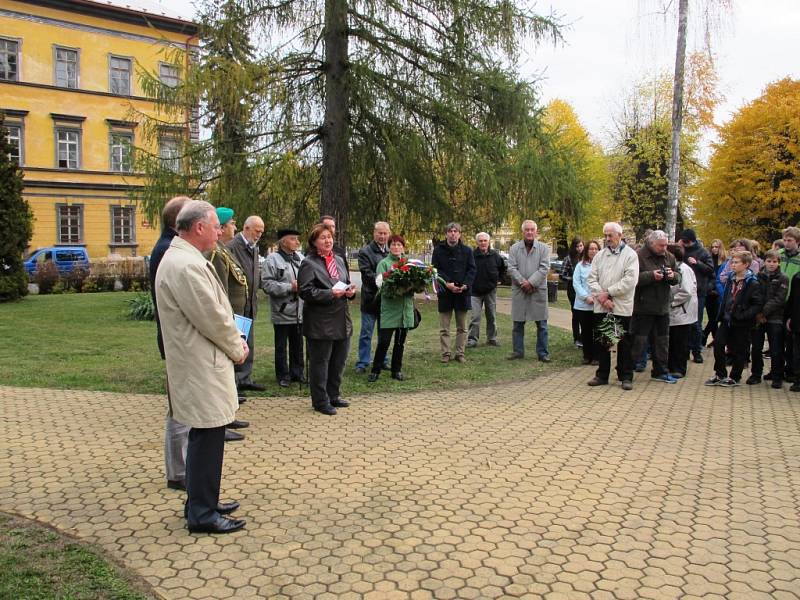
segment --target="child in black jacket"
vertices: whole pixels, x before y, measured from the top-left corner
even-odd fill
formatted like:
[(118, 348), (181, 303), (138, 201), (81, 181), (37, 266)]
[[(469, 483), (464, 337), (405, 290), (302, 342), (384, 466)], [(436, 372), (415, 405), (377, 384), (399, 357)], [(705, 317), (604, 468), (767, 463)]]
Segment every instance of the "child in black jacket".
[[(715, 376), (705, 382), (705, 385), (731, 387), (739, 384), (748, 353), (752, 329), (755, 325), (756, 317), (763, 309), (764, 299), (761, 286), (757, 278), (749, 268), (752, 262), (752, 253), (745, 251), (737, 251), (732, 254), (729, 264), (732, 271), (724, 287), (719, 313), (719, 324), (717, 335), (714, 340)], [(725, 350), (726, 345), (732, 354), (733, 363), (729, 376), (727, 371)]]

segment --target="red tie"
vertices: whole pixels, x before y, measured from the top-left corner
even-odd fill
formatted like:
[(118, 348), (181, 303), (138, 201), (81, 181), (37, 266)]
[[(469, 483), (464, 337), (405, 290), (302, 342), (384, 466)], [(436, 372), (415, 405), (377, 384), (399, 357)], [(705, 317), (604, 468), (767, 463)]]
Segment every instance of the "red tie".
[(326, 256), (325, 255), (326, 268), (331, 278), (338, 281), (339, 276), (336, 264), (335, 257), (332, 253)]

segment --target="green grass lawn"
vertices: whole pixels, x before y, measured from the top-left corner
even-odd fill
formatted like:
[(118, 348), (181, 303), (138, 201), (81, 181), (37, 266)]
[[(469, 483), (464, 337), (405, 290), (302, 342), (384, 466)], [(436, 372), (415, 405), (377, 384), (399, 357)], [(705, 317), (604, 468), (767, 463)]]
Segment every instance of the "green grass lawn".
[[(131, 321), (124, 316), (128, 301), (135, 294), (112, 293), (29, 296), (19, 302), (0, 306), (0, 338), (5, 341), (0, 348), (0, 384), (27, 387), (95, 390), (138, 393), (162, 393), (164, 389), (164, 365), (157, 351), (154, 322)], [(570, 334), (556, 328), (550, 328), (550, 350), (553, 362), (546, 366), (538, 362), (535, 353), (535, 325), (529, 324), (526, 339), (527, 359), (508, 362), (505, 358), (510, 351), (511, 318), (498, 314), (501, 348), (489, 347), (483, 344), (467, 351), (468, 363), (443, 365), (439, 362), (438, 317), (435, 300), (429, 303), (418, 302), (423, 318), (420, 328), (409, 333), (403, 369), (408, 379), (399, 383), (384, 373), (378, 382), (369, 385), (365, 375), (354, 374), (359, 326), (358, 301), (350, 305), (355, 328), (342, 392), (348, 395), (387, 390), (406, 391), (492, 383), (522, 379), (580, 364), (580, 353), (572, 346)], [(279, 387), (275, 381), (272, 326), (269, 322), (268, 302), (263, 296), (256, 326), (256, 351), (254, 379), (267, 385), (267, 396), (308, 394), (296, 385), (288, 390)]]
[(148, 600), (154, 597), (145, 591), (145, 586), (117, 567), (104, 561), (97, 550), (54, 531), (23, 519), (0, 514), (0, 598), (26, 600), (76, 599), (87, 600)]

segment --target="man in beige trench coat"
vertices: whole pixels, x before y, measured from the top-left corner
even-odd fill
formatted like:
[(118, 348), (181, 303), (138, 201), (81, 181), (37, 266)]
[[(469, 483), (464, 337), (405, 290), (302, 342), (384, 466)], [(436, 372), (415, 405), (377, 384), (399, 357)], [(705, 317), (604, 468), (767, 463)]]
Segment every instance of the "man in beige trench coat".
[(186, 480), (187, 496), (185, 513), (189, 532), (226, 533), (242, 529), (245, 520), (223, 517), (238, 508), (238, 502), (219, 504), (219, 497), (224, 447), (225, 425), (233, 421), (238, 402), (233, 366), (244, 361), (249, 351), (234, 322), (231, 306), (213, 267), (202, 254), (214, 248), (220, 235), (219, 221), (214, 208), (205, 201), (191, 201), (186, 203), (176, 219), (177, 236), (172, 241), (159, 266), (155, 282), (166, 360), (169, 390), (170, 409), (175, 420), (190, 427), (186, 460)]

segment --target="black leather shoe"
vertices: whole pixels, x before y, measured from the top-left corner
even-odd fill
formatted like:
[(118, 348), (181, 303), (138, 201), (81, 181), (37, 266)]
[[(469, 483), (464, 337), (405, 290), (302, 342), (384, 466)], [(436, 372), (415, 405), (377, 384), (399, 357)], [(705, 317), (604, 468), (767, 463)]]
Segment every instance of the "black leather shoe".
[(331, 406), (335, 407), (336, 408), (345, 408), (350, 406), (349, 402), (346, 401), (340, 398), (331, 401)]
[(253, 382), (244, 382), (239, 384), (239, 389), (244, 390), (249, 390), (253, 391), (262, 392), (266, 390), (266, 387), (260, 384)]
[(232, 513), (240, 507), (240, 503), (237, 501), (233, 501), (228, 503), (217, 503), (217, 512), (222, 515), (226, 515)]
[(371, 383), (377, 381), (379, 377), (379, 373), (370, 372), (368, 376), (367, 381)]
[(280, 387), (285, 388), (286, 388), (290, 387), (291, 383), (289, 380), (285, 379), (281, 379), (278, 383)]
[(402, 372), (398, 372), (396, 373), (392, 373), (391, 376), (394, 379), (400, 381), (404, 381), (405, 377), (403, 373)]
[(185, 480), (167, 480), (167, 488), (170, 489), (182, 491), (186, 491)]
[(226, 425), (226, 428), (231, 429), (243, 429), (249, 427), (250, 423), (248, 421), (240, 420), (234, 420), (234, 421)]
[(225, 437), (224, 442), (236, 441), (242, 441), (246, 437), (242, 434), (232, 430), (225, 428)]
[(316, 406), (315, 405), (314, 410), (323, 414), (331, 416), (337, 414), (336, 409), (330, 404), (326, 404), (328, 405)]
[(202, 524), (193, 526), (189, 525), (188, 529), (190, 533), (200, 533), (223, 534), (230, 533), (242, 529), (245, 525), (245, 521), (241, 519), (233, 519), (222, 516), (220, 516), (215, 522), (207, 524)]

